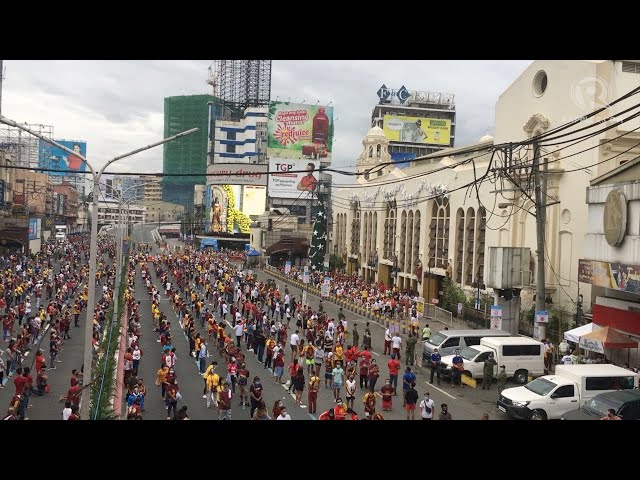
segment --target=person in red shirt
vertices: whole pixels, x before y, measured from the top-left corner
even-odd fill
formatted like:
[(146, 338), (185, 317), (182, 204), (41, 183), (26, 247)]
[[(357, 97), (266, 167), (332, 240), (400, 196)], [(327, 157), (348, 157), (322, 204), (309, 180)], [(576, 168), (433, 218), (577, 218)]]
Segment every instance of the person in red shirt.
[(382, 411), (392, 411), (392, 397), (395, 393), (395, 390), (391, 383), (389, 379), (387, 379), (381, 389), (380, 392), (382, 396)]
[(67, 395), (67, 399), (72, 402), (72, 407), (75, 406), (79, 406), (80, 396), (80, 392), (82, 388), (82, 387), (77, 384), (73, 386), (71, 386), (68, 390)]
[(45, 369), (46, 363), (46, 361), (42, 350), (38, 349), (36, 353), (35, 365), (37, 374), (38, 373)]
[(360, 359), (359, 369), (360, 389), (363, 390), (367, 389), (368, 385), (368, 374), (370, 362), (365, 355), (361, 355), (361, 361)]
[(71, 410), (72, 408), (72, 412), (69, 417), (68, 420), (80, 420), (80, 417), (78, 411), (79, 411), (79, 407), (76, 405), (72, 405)]
[(21, 396), (25, 390), (28, 383), (27, 377), (23, 375), (23, 371), (22, 367), (18, 367), (15, 372), (17, 377), (14, 379), (15, 393), (16, 396)]
[(335, 420), (335, 413), (333, 408), (332, 408), (327, 411), (321, 414), (318, 418), (318, 420)]
[(372, 355), (369, 349), (368, 345), (365, 345), (363, 350), (359, 352), (359, 356), (361, 357), (364, 356), (370, 363), (372, 356)]
[(399, 360), (397, 360), (395, 353), (393, 353), (390, 360), (388, 361), (388, 365), (391, 385), (393, 386), (394, 391), (394, 395), (397, 395), (397, 388), (398, 374), (400, 366), (401, 366)]

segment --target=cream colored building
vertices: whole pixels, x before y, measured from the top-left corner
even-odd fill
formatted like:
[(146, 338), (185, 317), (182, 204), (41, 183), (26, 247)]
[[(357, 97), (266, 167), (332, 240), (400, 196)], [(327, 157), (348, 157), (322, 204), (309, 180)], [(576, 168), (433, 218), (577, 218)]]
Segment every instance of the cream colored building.
[[(617, 126), (614, 122), (632, 115), (636, 110), (605, 120), (638, 103), (638, 95), (611, 105), (614, 101), (640, 85), (640, 63), (633, 61), (534, 61), (497, 99), (495, 110), (495, 138), (486, 135), (478, 143), (449, 150), (417, 159), (406, 170), (383, 165), (390, 160), (383, 131), (377, 127), (371, 129), (363, 141), (363, 150), (357, 161), (358, 171), (369, 173), (358, 177), (356, 185), (333, 185), (333, 253), (342, 255), (350, 270), (371, 279), (411, 289), (428, 299), (437, 298), (440, 280), (445, 276), (449, 261), (453, 280), (471, 290), (473, 283), (487, 281), (489, 246), (530, 247), (532, 255), (530, 264), (535, 272), (536, 228), (532, 168), (533, 151), (532, 136), (547, 135), (539, 140), (541, 162), (547, 164), (547, 177), (546, 252), (546, 288), (555, 305), (561, 304), (573, 313), (578, 294), (578, 260), (586, 257), (587, 210), (585, 191), (591, 179), (601, 175), (640, 155), (640, 132), (631, 132), (640, 126), (638, 118)], [(590, 286), (581, 284), (585, 311), (589, 308)], [(522, 299), (530, 305), (535, 288), (523, 288)], [(533, 284), (534, 274), (522, 272), (522, 286)], [(555, 129), (572, 121), (576, 124), (554, 133)], [(476, 179), (483, 179), (476, 189), (471, 186)], [(602, 107), (602, 112), (584, 119)]]
[[(146, 207), (146, 223), (174, 223), (181, 220), (184, 214), (184, 206), (168, 202), (146, 200), (140, 203), (140, 204)], [(145, 184), (145, 188), (149, 186)]]

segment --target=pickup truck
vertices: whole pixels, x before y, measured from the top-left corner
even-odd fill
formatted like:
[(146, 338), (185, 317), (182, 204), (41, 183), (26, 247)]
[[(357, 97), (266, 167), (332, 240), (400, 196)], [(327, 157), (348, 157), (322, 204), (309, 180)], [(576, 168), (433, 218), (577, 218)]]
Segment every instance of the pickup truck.
[(523, 386), (506, 389), (500, 394), (497, 403), (498, 409), (514, 418), (537, 420), (558, 419), (567, 412), (580, 408), (598, 394), (612, 391), (633, 389), (638, 386), (638, 374), (614, 365), (604, 364), (592, 365), (557, 365), (555, 374), (542, 376)]

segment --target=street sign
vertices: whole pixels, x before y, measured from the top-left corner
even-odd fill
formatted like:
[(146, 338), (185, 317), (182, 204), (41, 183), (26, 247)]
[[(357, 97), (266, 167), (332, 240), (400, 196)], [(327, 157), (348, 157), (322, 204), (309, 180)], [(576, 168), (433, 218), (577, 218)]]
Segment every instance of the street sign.
[(501, 330), (502, 328), (502, 307), (498, 305), (492, 305), (490, 313), (490, 329)]
[[(310, 282), (310, 274), (308, 270), (305, 270), (303, 276), (303, 283), (305, 284), (309, 284)], [(306, 266), (305, 269), (307, 268)]]
[(302, 297), (302, 304), (303, 306), (307, 305), (307, 291), (305, 290), (303, 290)]
[(287, 261), (285, 264), (285, 274), (289, 274), (291, 270), (291, 261)]
[(459, 318), (462, 315), (463, 305), (462, 303), (458, 303), (457, 306), (457, 312)]
[(549, 321), (549, 312), (545, 310), (536, 311), (535, 314), (536, 323), (548, 323)]
[(477, 381), (471, 377), (468, 376), (462, 373), (461, 378), (461, 383), (469, 386), (474, 389), (477, 388)]

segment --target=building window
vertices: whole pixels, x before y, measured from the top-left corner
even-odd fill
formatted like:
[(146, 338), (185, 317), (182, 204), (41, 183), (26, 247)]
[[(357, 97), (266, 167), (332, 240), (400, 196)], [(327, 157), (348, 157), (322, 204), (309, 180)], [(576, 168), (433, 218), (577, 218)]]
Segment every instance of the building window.
[(432, 267), (445, 268), (448, 262), (449, 229), (450, 213), (450, 206), (447, 198), (438, 198), (433, 201), (432, 214), (432, 218), (430, 226), (430, 233), (429, 246), (430, 256), (429, 263)]
[(381, 146), (382, 145), (378, 144), (376, 150), (376, 154), (377, 158), (380, 158), (381, 154)]
[(237, 131), (228, 131), (227, 134), (227, 140), (236, 140)]
[(236, 145), (231, 145), (227, 144), (226, 147), (226, 153), (236, 153)]
[(368, 157), (371, 158), (373, 157), (373, 147), (371, 146), (370, 145), (369, 150)]

